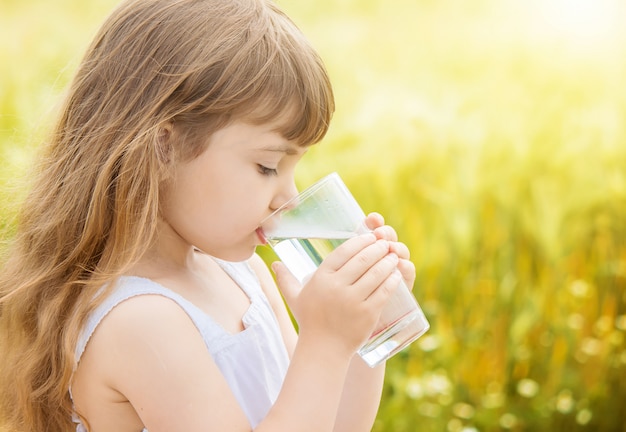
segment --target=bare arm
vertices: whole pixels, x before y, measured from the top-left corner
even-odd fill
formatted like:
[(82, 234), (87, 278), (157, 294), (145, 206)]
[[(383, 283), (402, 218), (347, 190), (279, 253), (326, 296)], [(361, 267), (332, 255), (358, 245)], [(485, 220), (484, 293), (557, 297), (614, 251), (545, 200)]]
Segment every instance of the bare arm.
[(352, 360), (348, 374), (345, 383), (339, 411), (335, 424), (334, 432), (344, 432), (371, 431), (373, 425), (379, 408), (384, 380), (385, 368), (385, 363), (374, 368), (370, 368), (357, 354)]
[[(355, 354), (350, 361), (342, 387), (341, 397), (333, 431), (339, 432), (344, 431), (348, 432), (371, 431), (379, 406), (383, 383), (385, 367), (384, 365), (374, 368), (367, 366), (359, 356)], [(284, 303), (270, 273), (261, 258), (256, 255), (250, 261), (250, 265), (258, 276), (262, 286), (274, 310), (283, 331), (287, 349), (291, 353), (295, 347), (297, 339), (297, 335), (294, 329)]]

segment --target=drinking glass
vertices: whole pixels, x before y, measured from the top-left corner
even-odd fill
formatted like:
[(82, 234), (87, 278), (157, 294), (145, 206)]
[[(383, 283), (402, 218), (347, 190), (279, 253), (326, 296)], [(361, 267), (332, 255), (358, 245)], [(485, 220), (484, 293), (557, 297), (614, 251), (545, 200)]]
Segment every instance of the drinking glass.
[[(366, 216), (338, 174), (331, 173), (305, 190), (278, 209), (262, 222), (260, 232), (279, 258), (300, 282), (304, 283), (318, 267), (328, 254), (349, 238), (371, 231), (365, 225)], [(429, 324), (415, 298), (402, 281), (400, 285), (384, 307), (374, 332), (358, 352), (365, 362), (372, 367), (382, 363), (425, 333), (429, 328)]]

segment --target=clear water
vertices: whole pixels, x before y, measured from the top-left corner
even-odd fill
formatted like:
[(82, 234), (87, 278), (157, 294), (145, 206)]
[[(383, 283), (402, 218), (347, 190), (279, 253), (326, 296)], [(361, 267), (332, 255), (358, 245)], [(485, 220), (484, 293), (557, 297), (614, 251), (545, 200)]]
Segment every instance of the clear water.
[(336, 248), (348, 239), (357, 235), (352, 232), (327, 232), (323, 234), (316, 233), (296, 236), (292, 237), (286, 236), (267, 238), (268, 242), (281, 260), (290, 270), (298, 280), (302, 283), (314, 272), (324, 259)]

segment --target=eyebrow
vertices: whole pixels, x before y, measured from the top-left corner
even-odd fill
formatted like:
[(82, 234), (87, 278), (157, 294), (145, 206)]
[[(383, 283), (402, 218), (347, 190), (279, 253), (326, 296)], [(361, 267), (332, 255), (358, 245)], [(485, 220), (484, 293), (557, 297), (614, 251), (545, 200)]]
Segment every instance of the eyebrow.
[(299, 154), (298, 148), (284, 144), (282, 145), (270, 145), (258, 148), (261, 151), (275, 152), (284, 153), (288, 155), (295, 155)]

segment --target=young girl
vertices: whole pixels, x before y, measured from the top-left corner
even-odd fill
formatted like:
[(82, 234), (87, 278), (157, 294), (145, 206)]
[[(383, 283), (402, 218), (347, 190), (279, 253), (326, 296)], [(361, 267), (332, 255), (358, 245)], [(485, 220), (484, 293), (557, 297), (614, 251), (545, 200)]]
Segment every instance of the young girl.
[(0, 278), (0, 431), (314, 431), (370, 431), (379, 403), (385, 367), (368, 368), (355, 353), (374, 327), (384, 303), (403, 277), (411, 287), (416, 273), (408, 258), (408, 251), (378, 214), (366, 218), (374, 233), (351, 238), (329, 256), (303, 288), (279, 262), (273, 265), (279, 287), (300, 328), (297, 335), (273, 278), (254, 251), (263, 242), (257, 233), (259, 222), (295, 194), (294, 168), (309, 146), (324, 137), (334, 106), (330, 84), (322, 63), (293, 23), (268, 0), (129, 0), (119, 6), (102, 27), (80, 65), (43, 158), (38, 178), (20, 216), (18, 232)]

